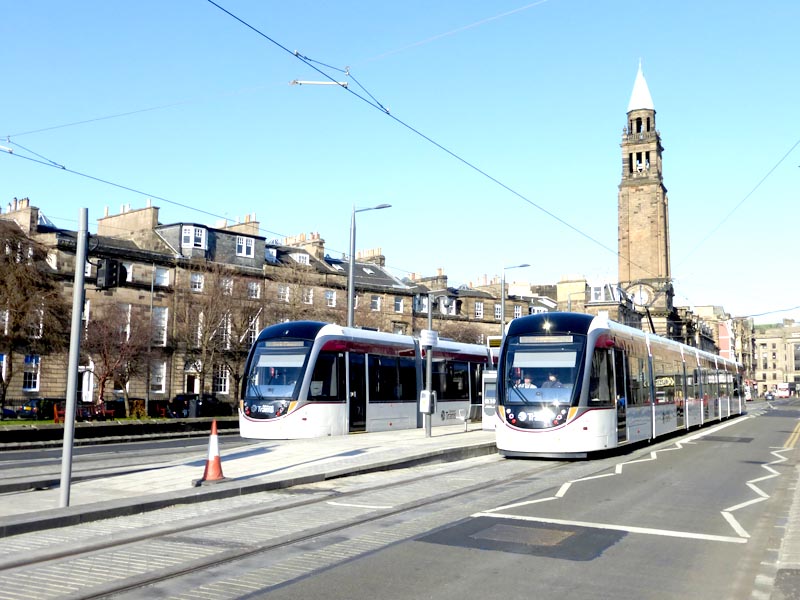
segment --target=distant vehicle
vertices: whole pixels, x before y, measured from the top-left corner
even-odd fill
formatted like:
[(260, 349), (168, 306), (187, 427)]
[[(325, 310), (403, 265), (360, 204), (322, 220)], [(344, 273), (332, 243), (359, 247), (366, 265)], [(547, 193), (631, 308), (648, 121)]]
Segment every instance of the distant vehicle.
[(765, 400), (771, 401), (775, 399), (775, 394), (771, 391), (767, 391), (765, 394)]
[(38, 420), (52, 420), (54, 417), (54, 408), (55, 402), (53, 399), (41, 398), (31, 398), (24, 403), (21, 408), (17, 410), (17, 417), (21, 419)]
[(192, 418), (199, 417), (232, 416), (232, 409), (231, 405), (220, 400), (212, 394), (208, 394), (182, 393), (175, 396), (168, 405), (167, 416), (174, 418)]
[(778, 398), (789, 398), (790, 394), (789, 383), (777, 383), (777, 389), (775, 395)]

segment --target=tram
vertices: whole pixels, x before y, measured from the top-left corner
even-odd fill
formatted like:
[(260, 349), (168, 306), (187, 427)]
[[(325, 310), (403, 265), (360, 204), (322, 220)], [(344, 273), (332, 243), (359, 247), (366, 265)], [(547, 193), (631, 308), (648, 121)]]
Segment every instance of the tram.
[[(296, 439), (421, 427), (420, 391), (425, 389), (425, 351), (417, 338), (310, 321), (298, 321), (272, 325), (261, 331), (248, 356), (239, 407), (239, 424), (241, 437), (261, 439)], [(432, 426), (464, 423), (474, 406), (481, 406), (483, 370), (491, 367), (491, 355), (487, 346), (440, 340), (432, 351), (432, 386), (436, 399), (431, 418)]]
[(499, 454), (511, 457), (583, 458), (595, 452), (653, 439), (677, 431), (699, 426), (743, 413), (745, 404), (741, 394), (742, 370), (740, 364), (689, 346), (616, 323), (604, 317), (570, 313), (547, 313), (517, 318), (510, 323), (501, 349), (498, 368), (496, 437)]

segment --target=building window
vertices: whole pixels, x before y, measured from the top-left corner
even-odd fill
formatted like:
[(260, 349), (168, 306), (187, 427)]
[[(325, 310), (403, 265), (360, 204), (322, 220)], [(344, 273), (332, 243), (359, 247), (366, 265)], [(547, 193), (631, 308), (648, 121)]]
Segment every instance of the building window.
[(8, 335), (9, 316), (10, 314), (9, 310), (0, 310), (0, 331), (4, 335)]
[(260, 298), (260, 283), (257, 281), (250, 281), (247, 288), (248, 290), (248, 298), (252, 299), (256, 299)]
[(304, 265), (309, 265), (310, 263), (308, 255), (303, 253), (293, 253), (289, 255), (299, 264)]
[(200, 273), (192, 273), (190, 280), (190, 287), (191, 291), (196, 292), (202, 292), (204, 287), (204, 275)]
[(247, 333), (247, 343), (252, 346), (255, 342), (260, 331), (259, 326), (259, 317), (257, 316), (251, 320), (249, 326)]
[(121, 265), (125, 272), (125, 277), (124, 281), (129, 283), (133, 281), (133, 272), (134, 264), (131, 262), (122, 262)]
[(232, 278), (226, 278), (221, 279), (220, 284), (221, 291), (223, 292), (223, 295), (228, 295), (228, 296), (232, 295), (233, 291), (234, 282)]
[(483, 319), (484, 315), (484, 303), (481, 301), (476, 301), (475, 306), (475, 318), (478, 319)]
[(243, 236), (237, 236), (236, 241), (236, 255), (241, 257), (252, 258), (254, 255), (254, 240), (251, 238), (247, 238)]
[(215, 394), (225, 395), (229, 394), (229, 372), (226, 366), (222, 365), (215, 365), (213, 377), (213, 390)]
[(232, 318), (230, 313), (226, 313), (220, 322), (218, 329), (223, 348), (226, 350), (230, 350), (231, 344)]
[(404, 305), (404, 301), (403, 297), (395, 296), (394, 301), (394, 311), (397, 313), (402, 313), (403, 311)]
[(370, 301), (370, 311), (381, 311), (381, 295), (372, 295)]
[(162, 267), (155, 267), (154, 278), (154, 284), (158, 286), (162, 286), (164, 287), (169, 286), (169, 269)]
[(290, 299), (290, 289), (288, 285), (283, 284), (279, 284), (278, 287), (278, 293), (277, 291), (278, 301), (289, 303)]
[(196, 248), (200, 248), (205, 249), (205, 242), (206, 234), (205, 230), (201, 228), (195, 227), (194, 229), (193, 246)]
[(522, 316), (522, 309), (521, 305), (514, 305), (513, 310), (514, 318), (518, 318)]
[(303, 290), (303, 298), (302, 300), (304, 304), (313, 304), (313, 289), (311, 288), (307, 288)]
[(326, 306), (332, 308), (336, 306), (336, 291), (330, 290), (325, 290), (325, 298)]
[(502, 304), (498, 303), (494, 305), (494, 319), (498, 321), (502, 319), (503, 314), (502, 313)]
[(203, 249), (206, 249), (206, 231), (203, 227), (187, 226), (183, 226), (182, 231), (182, 247), (191, 247)]
[(29, 336), (33, 339), (40, 339), (43, 334), (43, 330), (44, 310), (40, 308), (33, 311), (32, 319), (29, 325)]
[(36, 355), (26, 355), (24, 359), (23, 372), (23, 376), (22, 391), (39, 391), (40, 361), (40, 356)]
[(150, 382), (150, 391), (154, 393), (164, 393), (166, 389), (166, 361), (156, 361), (151, 365)]
[(166, 345), (168, 314), (168, 308), (166, 307), (155, 306), (152, 310), (152, 341), (155, 346), (164, 346)]

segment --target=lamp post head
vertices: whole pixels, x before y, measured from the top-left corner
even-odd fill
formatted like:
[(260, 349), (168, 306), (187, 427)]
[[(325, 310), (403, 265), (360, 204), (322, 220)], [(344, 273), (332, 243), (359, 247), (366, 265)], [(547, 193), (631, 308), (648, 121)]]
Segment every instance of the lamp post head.
[(357, 208), (354, 206), (353, 212), (355, 213), (367, 211), (374, 210), (389, 208), (392, 206), (391, 204), (383, 203), (376, 206), (361, 208)]

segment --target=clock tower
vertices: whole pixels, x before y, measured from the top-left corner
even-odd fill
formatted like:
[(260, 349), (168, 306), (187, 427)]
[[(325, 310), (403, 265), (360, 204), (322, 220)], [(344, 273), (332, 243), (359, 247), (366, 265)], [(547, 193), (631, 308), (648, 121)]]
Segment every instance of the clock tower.
[(649, 313), (658, 334), (667, 334), (667, 322), (673, 309), (672, 302), (673, 293), (671, 281), (668, 207), (667, 190), (663, 182), (662, 147), (660, 134), (656, 127), (656, 112), (640, 63), (627, 111), (627, 123), (623, 131), (621, 146), (622, 152), (622, 173), (618, 196), (618, 274), (620, 285), (632, 298), (638, 310)]

